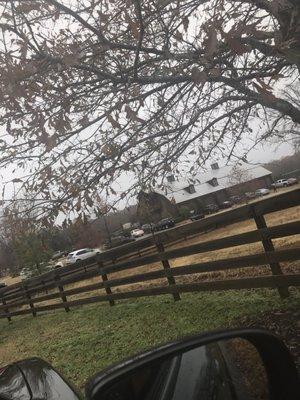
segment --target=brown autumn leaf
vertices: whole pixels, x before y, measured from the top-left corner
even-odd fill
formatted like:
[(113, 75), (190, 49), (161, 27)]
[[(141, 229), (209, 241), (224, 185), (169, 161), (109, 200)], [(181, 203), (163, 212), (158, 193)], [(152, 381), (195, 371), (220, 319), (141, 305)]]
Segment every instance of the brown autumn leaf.
[(53, 135), (51, 136), (46, 139), (46, 144), (45, 142), (46, 149), (47, 151), (51, 151), (52, 149), (56, 147), (57, 143), (57, 135)]
[(144, 120), (142, 118), (138, 117), (137, 112), (132, 109), (129, 105), (126, 105), (125, 107), (126, 117), (131, 120), (133, 121), (144, 122)]
[(181, 32), (177, 30), (174, 34), (174, 36), (177, 41), (181, 41), (183, 40), (183, 36)]
[(83, 127), (89, 124), (90, 120), (89, 122), (89, 119), (87, 115), (85, 115), (77, 122)]
[(71, 66), (75, 65), (78, 61), (78, 59), (77, 55), (71, 54), (67, 54), (69, 55), (65, 55), (62, 59), (63, 63), (67, 66)]
[(139, 40), (140, 34), (139, 23), (136, 21), (134, 21), (130, 20), (129, 24), (131, 32), (132, 32), (134, 37), (135, 37), (135, 39)]
[(40, 10), (41, 4), (37, 1), (31, 1), (29, 2), (23, 2), (19, 5), (16, 7), (16, 11), (20, 13), (25, 13), (25, 14), (35, 10), (37, 11)]
[(217, 50), (218, 46), (217, 32), (215, 28), (211, 27), (210, 27), (207, 32), (207, 37), (203, 44), (204, 44), (205, 51), (205, 55), (208, 59), (212, 58), (212, 57)]
[(94, 203), (92, 199), (86, 191), (84, 194), (84, 198), (86, 202), (86, 204), (90, 207), (91, 207), (95, 204)]
[(76, 204), (75, 209), (76, 207), (76, 211), (80, 211), (81, 207), (81, 197), (79, 197)]
[(230, 35), (225, 35), (225, 38), (226, 42), (231, 49), (238, 55), (241, 55), (247, 52), (251, 51), (251, 47), (248, 45), (246, 45), (239, 40), (238, 38), (229, 36)]
[(207, 82), (208, 77), (205, 71), (201, 71), (196, 67), (195, 66), (192, 70), (192, 80), (196, 83), (198, 84)]
[(108, 122), (112, 125), (112, 127), (117, 129), (121, 129), (121, 126), (118, 121), (117, 121), (113, 118), (111, 114), (107, 114), (107, 118)]
[(210, 77), (214, 77), (216, 78), (221, 76), (221, 69), (220, 67), (216, 67), (211, 69), (210, 68), (209, 75)]
[(182, 18), (182, 21), (185, 32), (186, 31), (188, 30), (189, 22), (189, 18), (186, 16)]

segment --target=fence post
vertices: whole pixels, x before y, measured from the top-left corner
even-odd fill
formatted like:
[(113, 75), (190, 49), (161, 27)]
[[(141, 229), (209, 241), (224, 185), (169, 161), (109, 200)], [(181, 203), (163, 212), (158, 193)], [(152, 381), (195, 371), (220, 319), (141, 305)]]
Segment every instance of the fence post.
[(28, 300), (28, 303), (32, 312), (33, 317), (36, 317), (37, 314), (33, 303), (31, 297), (32, 296), (28, 293), (26, 284), (23, 282), (22, 284), (23, 290), (25, 294), (25, 296)]
[[(104, 282), (107, 282), (108, 280), (107, 274), (103, 272), (103, 261), (97, 261), (98, 269), (99, 272), (102, 278), (103, 283)], [(107, 295), (111, 295), (112, 293), (111, 288), (109, 286), (105, 286), (105, 290)], [(115, 302), (112, 298), (109, 302), (110, 306), (114, 306), (115, 304)]]
[[(167, 279), (169, 285), (172, 286), (176, 286), (176, 282), (174, 277), (167, 273)], [(168, 260), (162, 260), (162, 264), (164, 269), (168, 272), (171, 268), (170, 264)], [(163, 243), (156, 243), (156, 246), (159, 253), (163, 253), (164, 251), (164, 247)], [(181, 299), (180, 296), (181, 295), (177, 292), (176, 291), (173, 295), (174, 300), (177, 301)]]
[[(254, 207), (251, 207), (254, 220), (258, 229), (262, 229), (267, 228), (267, 225), (265, 219), (263, 215), (257, 214)], [(267, 237), (263, 234), (261, 234), (261, 241), (263, 245), (265, 252), (271, 252), (275, 251), (275, 249), (272, 240), (268, 237)], [(283, 275), (283, 273), (280, 265), (278, 262), (269, 263), (273, 275)], [(288, 287), (286, 287), (278, 285), (277, 287), (279, 294), (282, 299), (289, 297), (290, 293), (289, 292)]]
[[(7, 315), (8, 315), (7, 318), (10, 323), (11, 321), (11, 317), (9, 315), (9, 311), (8, 307), (5, 307), (4, 310)], [(2, 303), (4, 306), (8, 304), (6, 302), (5, 300), (3, 294), (2, 297)]]
[[(60, 284), (60, 276), (58, 272), (56, 270), (55, 274), (55, 278), (54, 278), (57, 283), (57, 286), (59, 291), (61, 295), (61, 298), (63, 303), (67, 303), (67, 298), (65, 294), (64, 293), (64, 289), (62, 284)], [(69, 312), (70, 310), (70, 309), (66, 304), (64, 307), (66, 312)]]

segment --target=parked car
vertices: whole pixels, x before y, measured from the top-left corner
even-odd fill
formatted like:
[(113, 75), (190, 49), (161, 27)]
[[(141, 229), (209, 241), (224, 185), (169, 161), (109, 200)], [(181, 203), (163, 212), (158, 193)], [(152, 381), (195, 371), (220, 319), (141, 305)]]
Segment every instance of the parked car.
[(270, 193), (270, 190), (266, 188), (263, 188), (256, 190), (256, 192), (255, 192), (257, 196), (262, 196), (266, 195)]
[(234, 204), (238, 204), (244, 201), (244, 196), (240, 195), (232, 195), (234, 196), (230, 196), (230, 201)]
[(132, 229), (136, 229), (140, 228), (140, 223), (138, 222), (132, 224)]
[(53, 255), (51, 258), (53, 260), (57, 260), (61, 258), (65, 257), (69, 254), (68, 253), (67, 251), (59, 251), (54, 254)]
[(4, 282), (0, 282), (0, 289), (6, 287), (7, 286)]
[(289, 186), (290, 186), (294, 185), (298, 183), (298, 179), (296, 178), (291, 178), (287, 179), (287, 181)]
[(84, 260), (97, 255), (98, 253), (99, 255), (101, 251), (98, 249), (83, 248), (69, 253), (67, 257), (67, 264), (73, 264), (79, 261)]
[(155, 225), (155, 230), (158, 230), (156, 231), (167, 229), (175, 226), (175, 222), (173, 218), (164, 218)]
[(288, 180), (284, 179), (280, 179), (278, 180), (272, 184), (272, 187), (278, 188), (285, 187), (289, 186)]
[(247, 199), (253, 199), (257, 197), (257, 194), (254, 192), (246, 192), (245, 195)]
[(146, 224), (142, 225), (141, 229), (146, 233), (148, 234), (153, 232), (155, 229), (155, 224), (151, 223), (150, 224)]
[(205, 214), (209, 214), (218, 212), (219, 210), (219, 206), (216, 204), (215, 203), (211, 203), (206, 206), (204, 210)]
[(135, 238), (131, 237), (119, 236), (113, 236), (115, 237), (111, 237), (111, 240), (104, 243), (104, 249), (107, 250), (111, 248), (117, 247), (135, 241)]
[(228, 201), (224, 201), (221, 205), (220, 208), (223, 209), (227, 209), (232, 207), (233, 205), (233, 204), (229, 199)]
[(201, 219), (203, 219), (205, 216), (204, 212), (201, 210), (191, 210), (190, 213), (190, 220), (193, 221)]
[(138, 238), (143, 236), (145, 232), (143, 232), (145, 231), (139, 228), (135, 229), (131, 231), (131, 236), (135, 238)]

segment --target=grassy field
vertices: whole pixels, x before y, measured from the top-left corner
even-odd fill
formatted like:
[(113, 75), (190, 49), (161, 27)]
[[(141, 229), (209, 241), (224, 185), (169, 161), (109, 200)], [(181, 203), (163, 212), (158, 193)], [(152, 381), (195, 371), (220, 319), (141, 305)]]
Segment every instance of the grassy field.
[(15, 360), (32, 356), (38, 356), (47, 360), (61, 371), (78, 386), (82, 388), (87, 378), (104, 367), (127, 356), (157, 344), (189, 334), (213, 329), (229, 327), (236, 325), (235, 319), (244, 316), (258, 315), (266, 310), (277, 309), (284, 309), (300, 306), (300, 292), (294, 289), (289, 300), (281, 301), (275, 290), (257, 290), (188, 294), (182, 295), (182, 300), (175, 303), (170, 296), (162, 296), (144, 299), (119, 302), (113, 308), (105, 304), (101, 304), (74, 309), (69, 314), (62, 311), (39, 316), (35, 319), (31, 316), (14, 318), (10, 324), (5, 320), (0, 320), (0, 366)]

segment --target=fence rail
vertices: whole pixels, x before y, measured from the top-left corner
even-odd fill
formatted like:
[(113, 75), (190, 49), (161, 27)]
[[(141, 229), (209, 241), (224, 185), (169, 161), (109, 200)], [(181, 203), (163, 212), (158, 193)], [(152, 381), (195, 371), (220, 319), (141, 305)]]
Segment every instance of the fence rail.
[[(80, 262), (74, 266), (60, 268), (29, 280), (0, 289), (0, 317), (10, 320), (13, 316), (31, 314), (35, 317), (38, 313), (63, 307), (67, 313), (71, 307), (98, 302), (108, 301), (112, 307), (116, 300), (165, 294), (171, 294), (175, 300), (180, 300), (180, 294), (186, 292), (257, 288), (265, 287), (276, 288), (282, 298), (289, 296), (288, 286), (300, 286), (300, 274), (283, 275), (280, 262), (300, 261), (300, 248), (282, 249), (276, 250), (272, 240), (300, 234), (300, 220), (274, 226), (267, 227), (264, 214), (300, 205), (300, 190), (298, 189), (283, 194), (211, 216), (204, 219), (159, 233), (140, 241), (107, 251), (92, 259)], [(212, 229), (248, 219), (255, 220), (257, 229), (242, 233), (208, 241), (202, 241), (198, 243), (178, 248), (167, 248), (189, 237)], [(170, 261), (184, 257), (248, 244), (261, 243), (264, 251), (247, 255), (182, 265), (172, 267)], [(176, 282), (179, 277), (187, 278), (192, 275), (221, 271), (227, 271), (243, 268), (252, 268), (259, 266), (268, 266), (271, 274), (267, 276), (188, 283)], [(87, 294), (96, 290), (104, 290), (105, 294), (70, 300), (68, 297), (76, 295)], [(159, 263), (162, 268), (146, 272), (135, 272), (138, 267)], [(151, 287), (126, 290), (126, 285), (139, 283), (144, 284), (155, 280)], [(132, 275), (112, 277), (111, 275), (123, 271), (129, 271)], [(99, 277), (99, 282), (89, 282), (89, 279)], [(38, 304), (54, 300), (57, 302), (49, 304)], [(79, 283), (83, 284), (77, 287), (71, 286)]]

